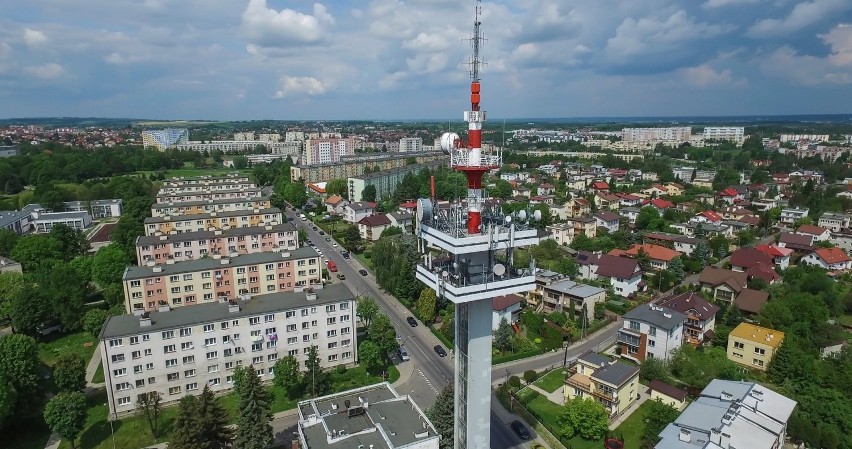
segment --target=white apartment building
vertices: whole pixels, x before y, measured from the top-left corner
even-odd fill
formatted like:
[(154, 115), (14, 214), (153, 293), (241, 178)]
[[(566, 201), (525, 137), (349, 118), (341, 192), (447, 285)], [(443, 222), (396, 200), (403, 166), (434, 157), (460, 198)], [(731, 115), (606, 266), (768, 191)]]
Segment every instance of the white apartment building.
[(818, 221), (818, 226), (829, 229), (833, 232), (839, 232), (850, 227), (850, 222), (852, 222), (852, 218), (850, 215), (830, 212), (824, 212), (820, 217)]
[(683, 142), (689, 142), (692, 134), (692, 127), (666, 127), (664, 128), (624, 128), (622, 131), (622, 141), (627, 142), (649, 142), (660, 141)]
[(304, 150), (304, 157), (303, 164), (307, 165), (314, 164), (335, 163), (340, 161), (341, 156), (354, 154), (354, 150), (357, 146), (358, 140), (354, 138), (313, 138), (305, 141)]
[(831, 139), (829, 135), (803, 134), (780, 134), (780, 142), (796, 142), (804, 140), (814, 142), (827, 142)]
[(157, 263), (166, 263), (170, 260), (178, 262), (214, 255), (228, 255), (251, 254), (260, 252), (291, 251), (299, 248), (297, 227), (289, 222), (273, 226), (271, 225), (222, 230), (187, 232), (176, 234), (164, 234), (138, 237), (136, 241), (136, 252), (138, 264), (142, 265), (150, 261)]
[(319, 285), (315, 290), (259, 295), (247, 300), (227, 299), (190, 308), (171, 309), (167, 306), (147, 314), (111, 316), (104, 325), (99, 338), (111, 416), (133, 412), (138, 395), (152, 391), (160, 392), (165, 403), (177, 401), (186, 394), (199, 394), (206, 384), (216, 393), (233, 387), (233, 369), (242, 366), (252, 366), (260, 378), (266, 381), (273, 379), (275, 362), (281, 357), (295, 356), (303, 367), (309, 347), (316, 345), (321, 366), (326, 367), (353, 363), (357, 360), (355, 331), (356, 305), (353, 295), (342, 283), (323, 288)]
[(422, 151), (423, 144), (422, 142), (422, 138), (416, 137), (414, 138), (401, 138), (399, 142), (399, 152), (417, 152)]
[(322, 283), (322, 261), (313, 248), (305, 247), (289, 252), (266, 252), (225, 257), (214, 255), (212, 257), (180, 262), (167, 261), (166, 265), (156, 265), (152, 260), (143, 266), (130, 266), (126, 268), (123, 277), (126, 312), (131, 313), (157, 310), (163, 305), (174, 307), (193, 306), (217, 301), (221, 299), (289, 291)]
[(649, 358), (668, 360), (676, 349), (680, 348), (683, 343), (683, 324), (688, 319), (686, 315), (671, 309), (650, 304), (643, 304), (633, 309), (624, 315), (623, 327), (617, 331), (617, 344), (621, 349), (621, 355), (632, 359), (640, 363)]
[(792, 226), (795, 222), (797, 220), (807, 217), (809, 212), (809, 208), (782, 208), (779, 220), (784, 225)]
[(211, 191), (187, 192), (174, 193), (166, 192), (160, 192), (156, 197), (156, 204), (162, 204), (212, 200), (214, 201), (240, 199), (249, 199), (256, 198), (261, 196), (261, 189), (256, 187), (249, 187), (241, 186), (241, 187)]
[(199, 193), (238, 189), (243, 188), (256, 188), (256, 185), (250, 181), (248, 177), (231, 177), (227, 178), (207, 179), (192, 178), (190, 179), (173, 178), (164, 182), (157, 195), (170, 194)]
[(273, 225), (277, 225), (282, 222), (282, 211), (277, 208), (240, 210), (220, 212), (199, 213), (175, 216), (170, 215), (149, 217), (145, 218), (144, 223), (146, 235), (154, 235), (158, 233), (166, 234), (220, 229), (225, 230), (234, 228)]
[(271, 208), (271, 201), (270, 197), (257, 196), (259, 197), (247, 198), (221, 199), (216, 200), (210, 199), (204, 200), (162, 203), (153, 204), (151, 208), (153, 218), (154, 217), (192, 215), (204, 213), (240, 211), (247, 211), (257, 209), (266, 209)]
[(209, 151), (220, 151), (224, 153), (241, 153), (255, 150), (259, 145), (263, 146), (273, 154), (287, 154), (298, 155), (298, 152), (288, 153), (294, 149), (297, 151), (301, 149), (301, 145), (295, 145), (290, 142), (279, 142), (259, 140), (253, 141), (211, 141), (207, 142), (195, 141), (190, 141), (173, 146), (177, 149), (184, 151), (196, 151), (200, 152)]
[(723, 140), (732, 141), (741, 146), (745, 139), (744, 127), (704, 127), (703, 138), (705, 140)]

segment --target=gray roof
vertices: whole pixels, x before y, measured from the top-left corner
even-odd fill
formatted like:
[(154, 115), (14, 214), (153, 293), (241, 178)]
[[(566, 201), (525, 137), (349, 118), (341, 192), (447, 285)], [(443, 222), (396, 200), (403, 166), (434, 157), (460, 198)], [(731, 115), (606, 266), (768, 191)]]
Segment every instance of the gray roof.
[(368, 202), (354, 202), (350, 203), (346, 206), (354, 211), (372, 209), (374, 208), (374, 205)]
[(577, 360), (582, 360), (589, 363), (594, 365), (599, 366), (610, 363), (613, 359), (607, 356), (602, 355), (589, 350), (579, 356)]
[(316, 299), (308, 300), (305, 292), (289, 292), (258, 295), (247, 301), (238, 301), (240, 311), (230, 312), (228, 302), (203, 304), (179, 307), (166, 312), (150, 312), (151, 326), (141, 327), (140, 317), (133, 315), (110, 316), (103, 327), (100, 336), (101, 340), (183, 327), (231, 319), (272, 313), (319, 304), (351, 300), (355, 297), (344, 284), (335, 284), (319, 289), (315, 289)]
[[(223, 218), (251, 215), (256, 215), (251, 208), (246, 210), (242, 210), (218, 212), (217, 211), (215, 217), (209, 213), (174, 216), (169, 220), (165, 220), (165, 217), (147, 217), (144, 221), (145, 224), (159, 223), (163, 223), (167, 221), (177, 222), (178, 221), (187, 221), (212, 218)], [(266, 214), (280, 214), (281, 210), (274, 207), (273, 208), (261, 209), (257, 214), (265, 215)]]
[(686, 315), (667, 307), (656, 306), (652, 304), (643, 304), (629, 311), (623, 316), (625, 320), (632, 320), (647, 323), (662, 329), (671, 330), (683, 325), (687, 317)]
[(156, 203), (152, 205), (152, 209), (166, 209), (178, 207), (187, 207), (211, 205), (216, 205), (238, 203), (244, 203), (264, 201), (270, 201), (270, 197), (260, 196), (255, 197), (241, 198), (233, 198), (215, 199), (187, 201), (176, 201), (165, 203)]
[[(266, 226), (241, 227), (222, 230), (218, 236), (215, 231), (201, 231), (185, 232), (174, 234), (165, 234), (161, 236), (154, 235), (148, 236), (141, 236), (137, 238), (136, 245), (155, 245), (165, 243), (169, 243), (191, 241), (202, 239), (206, 239), (236, 237), (268, 233), (276, 232), (294, 232), (298, 229), (293, 223), (289, 222), (271, 226), (270, 225), (268, 230)], [(160, 237), (166, 237), (164, 240)]]
[(552, 284), (545, 287), (545, 289), (554, 290), (567, 295), (583, 298), (590, 297), (606, 291), (606, 290), (602, 288), (584, 284), (580, 284), (567, 279)]
[(0, 228), (5, 228), (13, 223), (29, 217), (31, 213), (22, 211), (0, 211)]
[[(123, 280), (142, 279), (154, 276), (165, 276), (202, 271), (213, 270), (224, 267), (228, 268), (276, 262), (284, 260), (294, 260), (315, 257), (320, 257), (312, 247), (304, 247), (286, 252), (264, 252), (249, 254), (245, 254), (230, 258), (225, 257), (219, 258), (204, 258), (150, 267), (146, 266), (131, 266), (126, 269), (124, 275)], [(155, 273), (154, 269), (163, 270)]]
[(90, 215), (87, 211), (52, 212), (39, 211), (37, 217), (33, 215), (32, 221), (51, 221), (55, 220), (76, 219), (81, 219)]
[(174, 192), (162, 191), (157, 194), (157, 197), (179, 196), (188, 195), (208, 195), (223, 194), (241, 192), (259, 192), (261, 188), (253, 186), (244, 186), (228, 189), (224, 189), (211, 191), (187, 192), (180, 191)]
[(633, 377), (637, 375), (639, 371), (639, 367), (619, 361), (615, 362), (601, 369), (596, 370), (591, 376), (591, 378), (617, 386), (620, 386)]
[(81, 201), (71, 201), (63, 203), (66, 205), (79, 206), (83, 206), (88, 203), (94, 206), (99, 205), (105, 205), (120, 204), (124, 201), (121, 199), (99, 199), (101, 200)]
[[(380, 449), (404, 447), (429, 440), (435, 440), (439, 437), (434, 427), (425, 415), (409, 396), (401, 396), (386, 382), (302, 402), (297, 405), (300, 413), (299, 426), (300, 433), (304, 436), (307, 449), (317, 449), (338, 448), (353, 449), (358, 447)], [(363, 409), (364, 413), (350, 417), (345, 403), (348, 399), (351, 408), (360, 407), (366, 400), (368, 407)], [(368, 429), (375, 429), (380, 427), (384, 432), (375, 431), (361, 432)], [(315, 416), (319, 419), (315, 421), (308, 420), (309, 416)]]

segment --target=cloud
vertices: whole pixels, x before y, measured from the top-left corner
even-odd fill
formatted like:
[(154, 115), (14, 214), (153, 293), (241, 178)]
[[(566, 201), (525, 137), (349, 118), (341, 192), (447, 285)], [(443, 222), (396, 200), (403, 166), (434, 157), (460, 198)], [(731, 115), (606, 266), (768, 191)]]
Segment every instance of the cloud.
[(730, 6), (751, 4), (760, 2), (762, 0), (708, 0), (702, 4), (702, 8), (707, 9), (713, 9), (725, 7)]
[(27, 46), (32, 47), (38, 46), (43, 44), (47, 42), (48, 40), (47, 36), (41, 31), (28, 28), (25, 28), (23, 37), (25, 42)]
[(28, 66), (24, 67), (24, 72), (32, 76), (42, 80), (54, 80), (64, 76), (66, 74), (66, 70), (62, 65), (55, 63), (45, 63), (47, 64)]
[(764, 72), (772, 76), (783, 78), (800, 85), (825, 87), (826, 83), (840, 85), (852, 84), (852, 71), (832, 65), (828, 58), (821, 58), (809, 55), (801, 55), (794, 49), (788, 46), (783, 46), (775, 51), (763, 60), (761, 65)]
[(684, 10), (679, 10), (666, 17), (627, 18), (617, 27), (615, 35), (607, 41), (605, 50), (609, 58), (630, 58), (651, 53), (659, 53), (683, 46), (684, 42), (708, 39), (730, 30), (730, 26), (718, 24), (699, 23), (690, 18)]
[(314, 43), (320, 41), (326, 33), (325, 27), (334, 23), (334, 19), (324, 5), (317, 3), (313, 4), (313, 15), (303, 13), (290, 9), (284, 9), (280, 11), (267, 7), (266, 0), (251, 0), (242, 15), (242, 28), (251, 43), (266, 47), (282, 47), (308, 43)]
[(831, 48), (832, 52), (828, 58), (833, 65), (840, 66), (848, 66), (852, 65), (852, 24), (840, 24), (828, 33), (819, 35)]
[(749, 36), (757, 38), (771, 38), (784, 37), (791, 33), (821, 22), (826, 18), (836, 14), (844, 12), (852, 8), (852, 3), (848, 0), (814, 0), (797, 4), (785, 19), (764, 19), (754, 24), (748, 31)]
[(725, 69), (721, 71), (717, 71), (705, 63), (701, 65), (680, 70), (689, 85), (700, 88), (721, 86), (724, 87), (742, 87), (746, 86), (747, 82), (744, 78), (736, 80), (734, 80), (731, 69)]
[(326, 87), (323, 82), (313, 77), (289, 77), (285, 76), (280, 79), (280, 89), (274, 93), (273, 98), (279, 99), (289, 96), (307, 95), (312, 96), (324, 94), (326, 91)]

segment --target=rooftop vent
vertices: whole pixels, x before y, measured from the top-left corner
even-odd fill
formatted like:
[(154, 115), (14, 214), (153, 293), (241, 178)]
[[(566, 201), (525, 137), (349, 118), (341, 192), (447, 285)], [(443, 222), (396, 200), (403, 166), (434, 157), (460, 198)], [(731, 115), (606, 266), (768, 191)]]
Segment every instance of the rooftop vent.
[(228, 301), (228, 309), (229, 313), (235, 313), (240, 311), (240, 307), (236, 300), (232, 299)]
[(150, 317), (150, 313), (146, 312), (144, 312), (140, 317), (140, 327), (148, 327), (152, 325), (152, 321)]
[(221, 258), (220, 260), (220, 264), (222, 265), (226, 265), (230, 263), (230, 260), (227, 258)]
[(154, 266), (152, 271), (155, 273), (157, 273), (162, 272), (163, 268), (162, 266)]
[(158, 311), (162, 313), (167, 312), (168, 312), (171, 310), (169, 304), (164, 301), (160, 301), (159, 304)]
[(317, 299), (317, 295), (315, 291), (313, 289), (309, 289), (305, 291), (306, 293), (306, 300), (311, 301), (315, 300)]

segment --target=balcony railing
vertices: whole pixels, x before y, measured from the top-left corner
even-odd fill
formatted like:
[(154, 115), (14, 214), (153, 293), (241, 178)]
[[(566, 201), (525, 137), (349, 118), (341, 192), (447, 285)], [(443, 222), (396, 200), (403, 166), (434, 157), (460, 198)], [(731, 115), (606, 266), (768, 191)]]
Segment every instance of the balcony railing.
[(631, 346), (638, 347), (641, 340), (639, 336), (634, 334), (628, 329), (619, 329), (617, 336), (617, 342), (626, 344)]
[(593, 396), (603, 399), (611, 403), (616, 404), (620, 401), (615, 395), (614, 392), (610, 392), (599, 389), (595, 389), (592, 393)]
[[(446, 283), (455, 287), (462, 287), (486, 284), (495, 282), (527, 277), (534, 275), (534, 271), (528, 268), (518, 269), (506, 268), (503, 275), (496, 275), (491, 267), (486, 267), (482, 265), (458, 266), (452, 263), (433, 264), (431, 268), (421, 262), (419, 266), (436, 274), (439, 274)], [(506, 261), (496, 260), (494, 264), (498, 263), (507, 266)]]
[(581, 382), (578, 381), (569, 377), (565, 382), (569, 386), (577, 388), (584, 392), (589, 393), (589, 384)]

